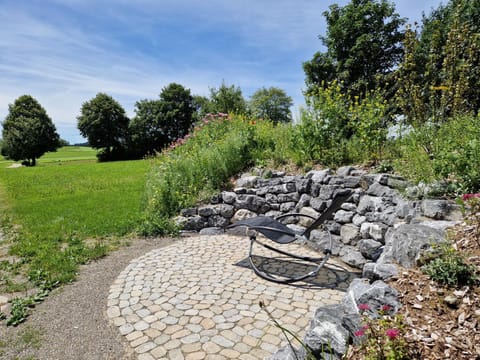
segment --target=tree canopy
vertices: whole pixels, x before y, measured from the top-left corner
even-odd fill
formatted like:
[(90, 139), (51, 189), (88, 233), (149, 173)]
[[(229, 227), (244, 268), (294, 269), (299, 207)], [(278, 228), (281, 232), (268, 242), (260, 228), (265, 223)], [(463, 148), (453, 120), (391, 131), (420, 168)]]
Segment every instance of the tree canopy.
[(420, 31), (416, 28), (408, 28), (404, 43), (405, 55), (396, 75), (396, 81), (398, 85), (397, 102), (409, 122), (442, 121), (455, 114), (477, 113), (480, 106), (480, 89), (478, 85), (480, 81), (480, 0), (451, 0), (445, 5), (441, 5), (428, 15), (424, 15)]
[(60, 146), (59, 142), (60, 138), (52, 121), (44, 109), (36, 99), (29, 95), (23, 95), (16, 99), (14, 103), (9, 105), (9, 112), (3, 123), (3, 128), (2, 135), (3, 139), (2, 146), (2, 154), (15, 161), (23, 160), (27, 165), (34, 166), (38, 158), (42, 156), (45, 152), (54, 151)]
[(281, 123), (290, 122), (292, 119), (290, 108), (293, 104), (292, 98), (287, 95), (284, 90), (274, 87), (267, 88), (262, 88), (258, 90), (251, 96), (250, 103), (250, 110), (254, 116), (265, 119), (267, 119), (275, 123)]
[(336, 4), (329, 6), (330, 10), (323, 13), (327, 23), (327, 31), (326, 36), (318, 36), (328, 51), (315, 53), (312, 60), (305, 62), (303, 66), (306, 77), (306, 84), (309, 89), (319, 86), (325, 86), (333, 80), (337, 80), (344, 90), (348, 89), (353, 95), (360, 95), (379, 86), (383, 86), (388, 80), (389, 76), (402, 58), (402, 48), (403, 32), (401, 28), (406, 20), (396, 13), (394, 4), (385, 0), (353, 0), (342, 8)]
[(195, 107), (193, 98), (189, 89), (185, 89), (182, 85), (172, 83), (162, 89), (158, 100), (141, 100), (135, 104), (135, 115), (130, 124), (131, 151), (138, 156), (155, 153), (156, 151), (160, 151), (167, 145), (173, 141), (186, 135), (193, 124)]
[(226, 113), (245, 114), (247, 111), (247, 104), (243, 96), (240, 88), (234, 85), (228, 86), (222, 81), (222, 85), (218, 89), (214, 88), (210, 89), (210, 106), (209, 110), (213, 113)]
[(94, 98), (82, 104), (81, 113), (77, 118), (78, 121), (77, 126), (82, 136), (86, 137), (90, 145), (96, 149), (102, 149), (100, 157), (106, 160), (121, 157), (121, 153), (125, 151), (127, 141), (129, 120), (122, 106), (110, 96), (104, 93), (98, 93)]

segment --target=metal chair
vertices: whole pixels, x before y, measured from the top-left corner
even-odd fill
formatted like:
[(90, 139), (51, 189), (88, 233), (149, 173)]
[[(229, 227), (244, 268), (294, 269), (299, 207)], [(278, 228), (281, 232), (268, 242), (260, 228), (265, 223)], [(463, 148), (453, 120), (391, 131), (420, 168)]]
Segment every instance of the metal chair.
[[(251, 267), (256, 274), (264, 279), (278, 283), (282, 283), (286, 284), (304, 280), (311, 277), (315, 277), (326, 263), (332, 254), (331, 248), (332, 244), (330, 235), (330, 247), (324, 250), (324, 256), (317, 258), (293, 254), (257, 240), (256, 233), (258, 232), (262, 234), (268, 239), (277, 244), (282, 245), (291, 243), (297, 240), (304, 241), (308, 241), (312, 231), (319, 227), (335, 213), (341, 206), (345, 202), (350, 198), (351, 193), (348, 189), (336, 195), (330, 206), (317, 218), (311, 216), (306, 214), (296, 213), (291, 213), (282, 215), (276, 218), (265, 216), (260, 216), (239, 221), (233, 224), (228, 226), (228, 228), (243, 226), (250, 230), (250, 243), (248, 256)], [(292, 259), (299, 260), (315, 266), (314, 270), (302, 275), (291, 277), (280, 277), (269, 272), (260, 269), (253, 261), (253, 248), (254, 242), (266, 248)], [(304, 217), (314, 220), (303, 232), (299, 233), (295, 231), (280, 221), (288, 217)]]

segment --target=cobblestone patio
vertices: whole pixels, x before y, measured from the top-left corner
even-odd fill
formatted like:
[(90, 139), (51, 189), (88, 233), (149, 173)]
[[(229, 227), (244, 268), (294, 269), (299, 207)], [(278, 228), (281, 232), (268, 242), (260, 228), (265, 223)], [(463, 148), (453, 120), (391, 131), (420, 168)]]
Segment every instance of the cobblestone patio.
[[(267, 305), (267, 309), (282, 326), (302, 337), (316, 308), (323, 305), (339, 303), (343, 295), (342, 289), (348, 286), (348, 272), (342, 284), (337, 284), (339, 272), (335, 267), (323, 268), (314, 283), (302, 283), (302, 287), (278, 284), (266, 281), (255, 275), (252, 270), (244, 266), (249, 244), (248, 238), (224, 235), (218, 236), (197, 236), (180, 239), (170, 246), (154, 250), (131, 262), (118, 277), (111, 287), (107, 306), (107, 317), (119, 330), (140, 360), (157, 359), (243, 359), (262, 359), (269, 356), (286, 343), (280, 329), (275, 327), (264, 310), (260, 309), (259, 303), (260, 299)], [(319, 255), (298, 245), (290, 244), (282, 249), (312, 256)], [(257, 254), (269, 257), (268, 250), (259, 247)], [(333, 286), (340, 288), (319, 288), (315, 283)]]

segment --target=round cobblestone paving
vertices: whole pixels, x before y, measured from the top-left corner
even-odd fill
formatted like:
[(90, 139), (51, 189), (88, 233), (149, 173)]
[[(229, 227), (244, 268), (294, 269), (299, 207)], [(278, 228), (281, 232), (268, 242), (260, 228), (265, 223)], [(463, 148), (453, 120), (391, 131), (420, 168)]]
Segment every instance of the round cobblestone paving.
[[(271, 315), (285, 328), (302, 336), (316, 308), (322, 305), (339, 303), (343, 295), (342, 289), (347, 286), (348, 278), (338, 279), (339, 271), (335, 268), (325, 267), (311, 283), (302, 283), (298, 286), (278, 284), (266, 281), (257, 276), (245, 265), (249, 242), (248, 238), (222, 235), (184, 238), (167, 247), (154, 250), (131, 262), (111, 286), (108, 299), (107, 316), (125, 338), (140, 360), (155, 359), (262, 359), (269, 356), (286, 343), (281, 331), (273, 325), (266, 312), (259, 305), (259, 301), (263, 301)], [(298, 245), (291, 244), (281, 248), (311, 256), (319, 255)], [(288, 268), (289, 264), (280, 259), (277, 264), (265, 264), (273, 269)], [(258, 248), (259, 260), (272, 255), (265, 248)], [(304, 265), (290, 264), (295, 272)], [(329, 286), (334, 288), (319, 287), (318, 284)]]

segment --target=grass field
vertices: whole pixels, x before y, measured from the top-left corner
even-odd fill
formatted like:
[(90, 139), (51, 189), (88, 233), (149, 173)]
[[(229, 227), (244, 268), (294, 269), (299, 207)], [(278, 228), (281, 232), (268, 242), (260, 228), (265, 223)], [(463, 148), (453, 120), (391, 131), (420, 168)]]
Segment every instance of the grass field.
[[(9, 162), (0, 163), (0, 206), (4, 214), (3, 223), (17, 234), (10, 245), (10, 254), (21, 260), (30, 281), (67, 282), (74, 278), (78, 264), (104, 255), (111, 244), (110, 239), (132, 233), (141, 220), (146, 174), (151, 164), (145, 160), (102, 163), (95, 162), (95, 151), (89, 148), (67, 147), (42, 157), (36, 167), (8, 168)], [(6, 274), (11, 266), (0, 258), (0, 292), (8, 287), (13, 291), (17, 288)]]

